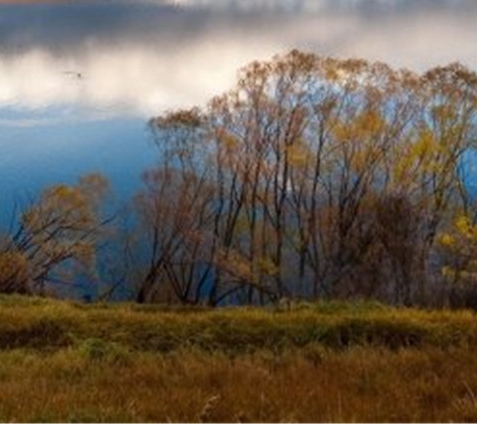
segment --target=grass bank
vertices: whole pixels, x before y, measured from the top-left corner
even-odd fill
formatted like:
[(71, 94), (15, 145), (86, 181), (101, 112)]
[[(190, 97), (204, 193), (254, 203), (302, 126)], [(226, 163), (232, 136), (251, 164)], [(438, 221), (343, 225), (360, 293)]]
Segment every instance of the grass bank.
[(220, 310), (172, 309), (151, 306), (123, 305), (85, 305), (44, 299), (0, 296), (0, 421), (73, 421), (168, 422), (293, 421), (312, 422), (359, 421), (382, 422), (477, 421), (477, 315), (468, 311), (423, 311), (391, 308), (371, 303), (327, 303), (305, 304), (292, 311), (279, 311), (272, 309), (233, 308)]
[(477, 346), (477, 315), (469, 311), (428, 311), (393, 308), (367, 302), (347, 303), (333, 302), (302, 305), (291, 311), (282, 311), (271, 308), (234, 308), (210, 310), (187, 308), (168, 308), (127, 304), (86, 305), (38, 298), (0, 297), (0, 349), (30, 349), (50, 351), (67, 347), (76, 347), (93, 340), (116, 344), (128, 349), (166, 353), (182, 348), (192, 348), (215, 352), (220, 351), (232, 354), (243, 354), (265, 349), (277, 352), (290, 348), (303, 347), (310, 344), (316, 344), (335, 349), (347, 348), (355, 346), (379, 346), (394, 349), (405, 347), (422, 347)]

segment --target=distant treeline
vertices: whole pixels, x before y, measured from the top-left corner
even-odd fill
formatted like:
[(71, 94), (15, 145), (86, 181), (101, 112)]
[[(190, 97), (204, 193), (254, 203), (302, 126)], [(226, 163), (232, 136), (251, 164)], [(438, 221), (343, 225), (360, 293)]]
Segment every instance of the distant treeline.
[(206, 108), (172, 111), (149, 121), (158, 152), (158, 167), (143, 173), (144, 187), (125, 209), (112, 216), (106, 215), (107, 183), (100, 175), (84, 176), (75, 187), (60, 185), (48, 189), (19, 214), (18, 222), (3, 237), (0, 256), (0, 289), (5, 292), (51, 293), (57, 281), (67, 286), (84, 277), (101, 287), (97, 295), (103, 299), (114, 298), (116, 290), (127, 288), (127, 297), (140, 301), (219, 305), (224, 303), (263, 304), (288, 298), (375, 298), (398, 305), (477, 306), (477, 238), (474, 159), (477, 137), (477, 74), (457, 63), (433, 69), (421, 75), (362, 60), (340, 60), (294, 51), (267, 62), (254, 62), (240, 71), (235, 89), (211, 100)]

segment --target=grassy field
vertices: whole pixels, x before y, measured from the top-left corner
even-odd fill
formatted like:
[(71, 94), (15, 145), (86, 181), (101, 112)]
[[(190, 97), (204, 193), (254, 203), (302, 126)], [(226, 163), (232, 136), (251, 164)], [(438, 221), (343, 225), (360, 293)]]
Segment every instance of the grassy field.
[(207, 421), (398, 421), (477, 421), (477, 315), (471, 312), (425, 311), (391, 308), (371, 303), (330, 303), (304, 304), (290, 312), (271, 309), (233, 308), (220, 310), (172, 309), (132, 305), (83, 305), (58, 301), (13, 296), (0, 298), (0, 421)]

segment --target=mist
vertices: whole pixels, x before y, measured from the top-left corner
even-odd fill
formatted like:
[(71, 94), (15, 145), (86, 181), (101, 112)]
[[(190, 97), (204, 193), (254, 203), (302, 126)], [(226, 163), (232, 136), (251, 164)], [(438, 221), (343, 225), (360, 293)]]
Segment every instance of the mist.
[(119, 116), (147, 118), (167, 109), (205, 104), (209, 98), (233, 86), (238, 68), (253, 60), (262, 60), (295, 48), (337, 57), (356, 57), (387, 62), (395, 67), (405, 67), (419, 72), (431, 67), (458, 61), (472, 68), (477, 67), (473, 40), (477, 39), (477, 4), (473, 1), (406, 0), (276, 1), (223, 1), (205, 0), (161, 1), (77, 1), (21, 5), (0, 4), (0, 106), (2, 123), (6, 125), (38, 124), (37, 120), (6, 116), (4, 110), (40, 114), (53, 107), (62, 109), (53, 119), (101, 119)]

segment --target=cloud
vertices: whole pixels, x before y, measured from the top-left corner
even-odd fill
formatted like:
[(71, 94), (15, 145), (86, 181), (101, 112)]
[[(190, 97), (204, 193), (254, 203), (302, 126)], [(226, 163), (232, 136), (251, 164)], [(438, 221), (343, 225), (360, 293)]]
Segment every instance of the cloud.
[(176, 52), (161, 53), (151, 47), (143, 47), (137, 44), (118, 46), (97, 46), (78, 55), (61, 58), (52, 54), (46, 50), (36, 49), (21, 55), (0, 60), (0, 105), (28, 109), (41, 109), (57, 104), (76, 104), (88, 109), (95, 109), (100, 112), (113, 111), (119, 114), (132, 114), (147, 116), (169, 108), (192, 106), (203, 102), (211, 96), (229, 88), (236, 75), (236, 69), (243, 64), (274, 50), (264, 51), (260, 45), (255, 48), (250, 48), (225, 41), (219, 46), (204, 39), (202, 42)]
[(237, 68), (255, 59), (265, 59), (293, 48), (301, 48), (321, 54), (343, 57), (360, 57), (387, 62), (396, 67), (405, 66), (419, 71), (456, 60), (477, 69), (473, 41), (476, 37), (477, 2), (470, 0), (186, 0), (179, 1), (153, 0), (78, 1), (0, 6), (0, 106), (32, 110), (45, 108), (54, 105), (74, 105), (85, 110), (148, 117), (165, 109), (204, 103), (208, 98), (233, 86)]

